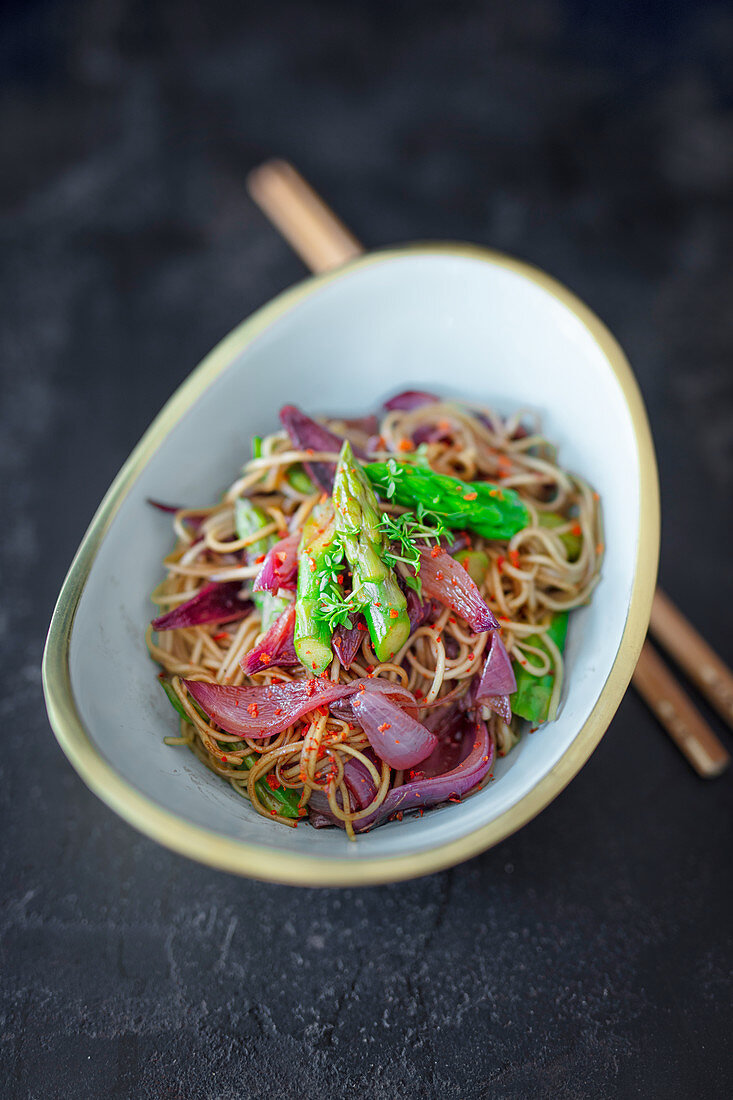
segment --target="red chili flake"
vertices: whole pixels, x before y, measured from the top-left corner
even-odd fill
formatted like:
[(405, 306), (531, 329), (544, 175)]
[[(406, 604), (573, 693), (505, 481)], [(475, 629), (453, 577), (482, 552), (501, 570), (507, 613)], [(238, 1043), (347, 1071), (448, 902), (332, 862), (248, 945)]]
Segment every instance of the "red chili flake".
[(374, 601), (374, 606), (378, 608), (381, 608), (381, 602), (378, 601)]
[(470, 653), (468, 656), (468, 660), (471, 661), (475, 659), (475, 655), (474, 653)]
[(274, 712), (275, 716), (278, 716), (282, 714), (282, 708), (278, 708), (280, 707), (276, 708)]
[(398, 616), (398, 612), (396, 609), (392, 608), (391, 610), (390, 608), (390, 618), (396, 619)]
[(317, 662), (315, 661), (312, 662), (312, 667), (314, 671), (317, 669)]
[(456, 578), (451, 578), (451, 584), (456, 587), (458, 582), (457, 582)]
[(366, 668), (367, 673), (371, 674), (372, 672), (373, 674), (374, 666), (372, 665), (367, 665)]
[(366, 624), (365, 624), (361, 622), (357, 622), (357, 629), (365, 633), (367, 629)]
[(307, 448), (305, 449), (307, 454), (312, 455), (314, 452), (313, 448)]
[(306, 681), (306, 693), (308, 697), (312, 697), (316, 689), (316, 685), (315, 680), (310, 680)]
[(220, 759), (222, 763), (226, 764), (228, 762), (226, 756), (221, 756)]
[(404, 452), (408, 452), (414, 450), (414, 445), (413, 440), (407, 437), (402, 437), (399, 441), (397, 446), (400, 451)]
[(519, 568), (519, 552), (516, 548), (509, 551), (509, 558), (510, 562), (514, 568)]
[(259, 658), (260, 662), (265, 665), (269, 664), (271, 660), (271, 656), (266, 652), (260, 652)]
[(378, 726), (378, 730), (382, 733), (391, 728), (391, 723), (386, 722)]
[(365, 686), (362, 684), (361, 684), (358, 689), (360, 693), (366, 692), (365, 691)]
[(497, 569), (500, 574), (505, 563), (505, 559), (504, 556), (500, 555), (497, 559)]
[(475, 492), (470, 492), (472, 493), (465, 494), (463, 498), (466, 501), (473, 501), (477, 499), (478, 494)]
[(314, 557), (309, 557), (309, 568), (311, 572), (315, 572), (316, 570), (316, 562)]
[(337, 580), (339, 584), (343, 584), (344, 579), (344, 575), (342, 574), (337, 575)]
[(459, 795), (453, 794), (449, 796), (448, 800), (454, 803), (459, 803), (461, 802), (461, 798)]
[(403, 819), (403, 813), (402, 811), (398, 811), (394, 816), (395, 819), (400, 823)]
[(212, 636), (214, 641), (222, 641), (227, 639), (231, 636), (226, 631), (222, 631)]
[(575, 523), (570, 529), (570, 533), (575, 536), (580, 537), (582, 533), (582, 529), (580, 523)]
[(444, 576), (442, 570), (438, 570), (436, 573), (436, 579), (439, 580), (443, 580)]
[(254, 559), (254, 564), (259, 564), (263, 562), (265, 558), (265, 554), (263, 553)]
[(439, 546), (434, 546), (431, 550), (431, 556), (434, 558), (438, 557), (442, 552), (442, 548)]
[(274, 791), (280, 789), (281, 785), (277, 779), (274, 774), (268, 774), (265, 779), (269, 787)]
[(258, 707), (257, 703), (252, 703), (248, 704), (247, 709), (248, 713), (255, 719), (258, 715)]
[(277, 812), (274, 810), (270, 810), (270, 815), (274, 817), (277, 816)]
[(414, 694), (416, 698), (422, 698), (423, 696), (423, 692), (419, 689), (415, 689)]

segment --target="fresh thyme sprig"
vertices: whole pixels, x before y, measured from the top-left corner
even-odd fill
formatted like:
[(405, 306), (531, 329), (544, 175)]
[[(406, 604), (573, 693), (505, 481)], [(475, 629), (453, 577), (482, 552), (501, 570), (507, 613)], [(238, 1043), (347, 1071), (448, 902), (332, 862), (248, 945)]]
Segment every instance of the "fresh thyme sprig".
[(317, 605), (313, 613), (315, 618), (327, 624), (331, 632), (340, 624), (349, 630), (353, 627), (352, 616), (360, 610), (359, 588), (344, 596), (343, 583), (346, 564), (343, 546), (339, 538), (334, 535), (329, 548), (322, 556), (322, 563), (317, 575), (319, 588)]
[(427, 509), (420, 503), (414, 513), (408, 512), (395, 517), (384, 512), (380, 522), (380, 528), (384, 531), (390, 547), (385, 558), (386, 563), (393, 566), (398, 562), (402, 562), (414, 568), (415, 576), (408, 576), (404, 578), (407, 585), (421, 595), (422, 587), (419, 577), (420, 569), (420, 543), (433, 541), (437, 544), (442, 536), (447, 535), (447, 529), (439, 516)]

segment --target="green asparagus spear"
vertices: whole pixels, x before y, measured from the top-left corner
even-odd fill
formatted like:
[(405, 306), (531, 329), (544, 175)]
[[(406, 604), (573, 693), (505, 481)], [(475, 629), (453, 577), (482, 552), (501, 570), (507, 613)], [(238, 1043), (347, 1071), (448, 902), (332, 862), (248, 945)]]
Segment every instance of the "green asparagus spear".
[(305, 494), (309, 494), (315, 492), (315, 486), (301, 464), (297, 463), (290, 467), (286, 475), (289, 484), (297, 491)]
[[(235, 527), (238, 538), (248, 537), (271, 522), (265, 512), (246, 498), (237, 498), (235, 502)], [(288, 601), (270, 592), (255, 592), (252, 599), (260, 612), (262, 632), (266, 632), (276, 619), (288, 605)], [(246, 558), (248, 563), (252, 563), (266, 554), (271, 547), (277, 540), (274, 534), (255, 541), (246, 548)]]
[(527, 509), (515, 491), (486, 482), (468, 482), (447, 475), (439, 474), (426, 467), (390, 459), (385, 463), (370, 463), (363, 468), (379, 495), (411, 509), (419, 503), (441, 518), (447, 526), (456, 529), (471, 529), (487, 538), (496, 539), (507, 539), (527, 525), (529, 518)]
[(332, 659), (331, 641), (332, 631), (327, 621), (319, 613), (321, 584), (326, 566), (325, 557), (334, 540), (335, 532), (333, 503), (328, 499), (315, 506), (304, 524), (298, 555), (298, 572), (295, 627), (294, 636), (296, 653), (304, 668), (317, 675), (324, 671)]
[[(551, 672), (541, 676), (533, 675), (525, 666), (514, 660), (513, 665), (517, 683), (517, 692), (510, 697), (510, 704), (513, 713), (530, 721), (537, 723), (546, 721), (549, 716), (549, 707), (554, 685), (554, 676)], [(553, 616), (548, 635), (562, 653), (567, 635), (568, 612), (560, 612)], [(527, 644), (547, 652), (547, 648), (543, 643), (542, 638), (536, 634), (525, 638)], [(527, 663), (532, 664), (532, 657), (527, 655)]]
[[(559, 536), (567, 551), (568, 559), (571, 562), (577, 561), (580, 556), (582, 545), (582, 539), (580, 535), (576, 533), (572, 530), (564, 532)], [(553, 512), (540, 512), (538, 515), (539, 525), (549, 529), (553, 529), (567, 524), (571, 521), (557, 513)]]
[(350, 443), (344, 441), (335, 476), (333, 495), (337, 528), (352, 572), (353, 588), (362, 592), (364, 613), (377, 659), (381, 662), (389, 660), (404, 644), (409, 636), (410, 627), (405, 598), (392, 569), (384, 561), (388, 548), (380, 525), (381, 514), (374, 492), (361, 466), (354, 457)]
[[(287, 818), (296, 819), (302, 816), (298, 807), (299, 798), (296, 792), (284, 787), (280, 787), (273, 790), (264, 778), (256, 781), (255, 785), (260, 800), (267, 809)], [(170, 681), (161, 673), (158, 678), (161, 685), (173, 707), (184, 720), (190, 724), (190, 720), (183, 707)], [(242, 758), (242, 768), (249, 771), (257, 761), (258, 757), (254, 754), (249, 754)], [(192, 704), (208, 722), (208, 717), (192, 699)]]

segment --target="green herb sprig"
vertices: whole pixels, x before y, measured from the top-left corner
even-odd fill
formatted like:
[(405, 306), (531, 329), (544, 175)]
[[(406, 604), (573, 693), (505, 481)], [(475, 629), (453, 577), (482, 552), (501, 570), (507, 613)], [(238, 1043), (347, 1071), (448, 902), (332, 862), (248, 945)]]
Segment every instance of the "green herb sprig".
[(380, 526), (391, 544), (385, 560), (392, 568), (398, 562), (402, 562), (414, 568), (415, 576), (405, 576), (405, 583), (420, 596), (422, 591), (422, 585), (419, 578), (420, 568), (420, 548), (418, 544), (433, 541), (438, 544), (440, 539), (447, 534), (447, 528), (440, 517), (419, 503), (415, 512), (408, 512), (398, 516), (392, 516), (386, 513), (381, 517)]

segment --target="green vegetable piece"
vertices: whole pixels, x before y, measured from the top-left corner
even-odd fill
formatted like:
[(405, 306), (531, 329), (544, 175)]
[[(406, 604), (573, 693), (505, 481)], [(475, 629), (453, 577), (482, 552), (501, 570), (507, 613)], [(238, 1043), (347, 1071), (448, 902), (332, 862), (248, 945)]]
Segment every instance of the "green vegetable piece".
[(262, 457), (262, 438), (259, 436), (254, 436), (252, 439), (252, 455), (253, 459), (258, 459)]
[(354, 590), (358, 590), (362, 598), (362, 606), (377, 659), (381, 662), (390, 660), (409, 638), (410, 626), (405, 597), (389, 564), (389, 552), (382, 524), (382, 513), (365, 471), (354, 456), (349, 442), (345, 441), (342, 447), (334, 482), (333, 498), (337, 529), (348, 561), (351, 566)]
[[(256, 781), (255, 786), (261, 801), (266, 808), (288, 818), (295, 819), (302, 817), (298, 807), (299, 797), (295, 791), (283, 787), (273, 790), (264, 778)], [(186, 713), (171, 683), (165, 678), (164, 674), (159, 674), (158, 680), (175, 710), (190, 725), (190, 718)], [(252, 753), (242, 758), (242, 768), (249, 771), (257, 761), (258, 757)], [(205, 720), (209, 721), (208, 716), (201, 709), (194, 700), (190, 700), (195, 708)]]
[[(245, 538), (254, 534), (261, 528), (270, 525), (272, 521), (263, 510), (246, 498), (237, 498), (234, 503), (235, 530), (238, 538)], [(269, 592), (254, 592), (253, 601), (260, 612), (262, 631), (266, 632), (276, 619), (288, 605), (287, 600)], [(265, 555), (277, 540), (273, 534), (251, 543), (246, 549), (246, 559), (248, 564), (252, 564)]]
[(302, 465), (298, 463), (289, 468), (286, 477), (292, 488), (301, 493), (306, 494), (311, 494), (315, 491), (315, 487), (312, 481), (305, 471)]
[(304, 524), (298, 555), (298, 571), (295, 626), (294, 637), (296, 653), (303, 667), (309, 672), (318, 675), (326, 669), (332, 660), (331, 639), (333, 630), (320, 611), (321, 586), (325, 575), (329, 574), (328, 551), (333, 546), (335, 535), (335, 522), (332, 502), (327, 500), (315, 506)]
[(413, 509), (419, 504), (439, 516), (448, 527), (455, 529), (470, 529), (489, 539), (508, 539), (527, 525), (529, 518), (528, 510), (514, 490), (498, 486), (488, 482), (468, 482), (447, 475), (439, 474), (426, 467), (390, 459), (385, 463), (369, 463), (364, 468), (372, 484), (382, 497)]
[[(510, 704), (513, 713), (534, 723), (541, 723), (548, 719), (550, 701), (554, 685), (554, 676), (550, 673), (540, 676), (533, 675), (528, 668), (513, 660), (513, 666), (517, 683), (517, 691), (510, 698)], [(565, 645), (568, 623), (568, 612), (560, 612), (553, 616), (548, 634), (562, 654)], [(528, 645), (549, 652), (539, 635), (532, 635), (525, 639)], [(532, 658), (528, 654), (527, 661), (532, 664)]]
[[(571, 562), (577, 561), (580, 556), (582, 545), (582, 539), (580, 535), (575, 534), (571, 531), (566, 531), (559, 536), (567, 551), (568, 559)], [(539, 525), (549, 529), (553, 529), (567, 524), (569, 520), (557, 513), (551, 512), (539, 512), (538, 517)]]
[(488, 576), (489, 566), (489, 557), (484, 551), (476, 550), (463, 550), (455, 553), (455, 559), (463, 565), (475, 583), (479, 586), (483, 584)]

